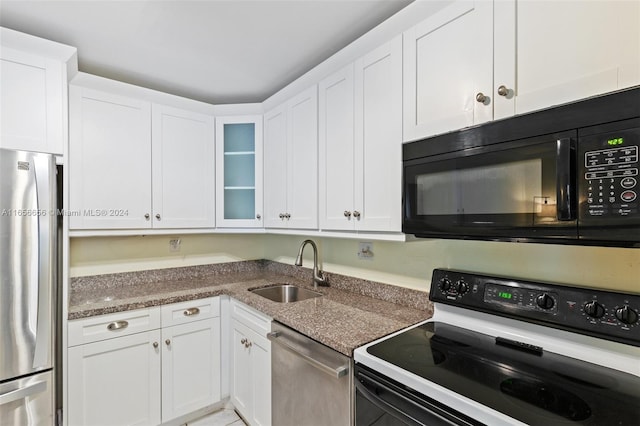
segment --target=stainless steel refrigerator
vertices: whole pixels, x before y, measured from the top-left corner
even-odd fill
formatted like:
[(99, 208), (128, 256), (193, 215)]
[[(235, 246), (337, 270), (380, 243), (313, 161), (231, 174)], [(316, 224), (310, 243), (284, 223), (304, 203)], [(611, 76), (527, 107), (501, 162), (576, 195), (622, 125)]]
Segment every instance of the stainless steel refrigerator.
[(57, 185), (55, 160), (52, 155), (0, 149), (0, 425), (54, 425), (54, 403), (55, 391), (54, 356), (56, 308), (55, 300), (57, 276), (57, 221), (56, 217)]

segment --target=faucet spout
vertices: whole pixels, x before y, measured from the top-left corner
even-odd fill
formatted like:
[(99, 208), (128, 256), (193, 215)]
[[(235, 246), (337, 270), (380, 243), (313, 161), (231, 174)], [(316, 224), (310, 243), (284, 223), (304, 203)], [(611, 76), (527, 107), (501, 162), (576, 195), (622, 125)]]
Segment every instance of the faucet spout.
[(302, 266), (303, 261), (302, 258), (304, 249), (308, 243), (311, 245), (313, 250), (313, 277), (314, 287), (316, 290), (318, 285), (328, 286), (328, 281), (321, 270), (318, 269), (318, 250), (316, 245), (314, 241), (309, 239), (302, 242), (295, 263), (296, 266)]

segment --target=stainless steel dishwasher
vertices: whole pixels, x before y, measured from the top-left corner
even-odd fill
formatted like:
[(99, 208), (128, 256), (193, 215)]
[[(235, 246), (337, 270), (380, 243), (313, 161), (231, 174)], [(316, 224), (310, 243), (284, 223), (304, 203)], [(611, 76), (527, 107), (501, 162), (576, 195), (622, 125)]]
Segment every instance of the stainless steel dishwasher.
[(279, 426), (332, 426), (353, 424), (353, 384), (351, 371), (352, 359), (277, 322), (272, 322), (272, 332), (267, 335), (272, 344), (272, 424)]

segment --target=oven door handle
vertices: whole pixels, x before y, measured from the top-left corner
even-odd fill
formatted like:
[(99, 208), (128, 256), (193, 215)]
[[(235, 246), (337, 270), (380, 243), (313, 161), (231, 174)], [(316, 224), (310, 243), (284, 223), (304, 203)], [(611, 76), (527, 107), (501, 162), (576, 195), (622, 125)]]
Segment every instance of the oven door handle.
[(558, 139), (556, 143), (556, 185), (557, 191), (556, 198), (557, 202), (556, 207), (557, 221), (570, 221), (576, 219), (576, 199), (575, 170), (574, 158), (575, 150), (575, 142), (573, 138), (569, 137)]
[[(446, 417), (437, 411), (444, 411), (433, 406), (428, 407), (402, 395), (393, 389), (366, 375), (359, 373), (357, 375), (355, 385), (356, 391), (361, 393), (368, 401), (387, 413), (409, 425), (424, 426), (449, 426), (456, 425), (461, 426), (475, 424), (467, 422), (451, 413), (447, 413)], [(380, 397), (379, 394), (384, 394), (385, 398)], [(424, 401), (426, 405), (429, 402)]]

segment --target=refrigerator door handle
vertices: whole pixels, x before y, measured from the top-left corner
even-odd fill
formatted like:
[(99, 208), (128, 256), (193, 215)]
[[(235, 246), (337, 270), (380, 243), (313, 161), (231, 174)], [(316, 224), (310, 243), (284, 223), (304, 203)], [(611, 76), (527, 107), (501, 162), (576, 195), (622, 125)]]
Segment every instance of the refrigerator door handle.
[(36, 327), (36, 337), (33, 362), (33, 368), (48, 367), (50, 363), (50, 353), (52, 328), (51, 299), (50, 289), (54, 275), (54, 263), (52, 259), (52, 234), (55, 230), (55, 212), (52, 208), (53, 204), (51, 199), (56, 197), (55, 193), (50, 190), (54, 186), (52, 180), (55, 167), (51, 158), (45, 158), (35, 155), (34, 160), (38, 214), (36, 215), (38, 222), (38, 249), (39, 265), (37, 274), (38, 290)]
[(0, 395), (0, 405), (6, 404), (46, 391), (47, 387), (47, 382), (43, 381), (39, 381), (41, 382), (36, 382), (25, 387), (14, 390)]

